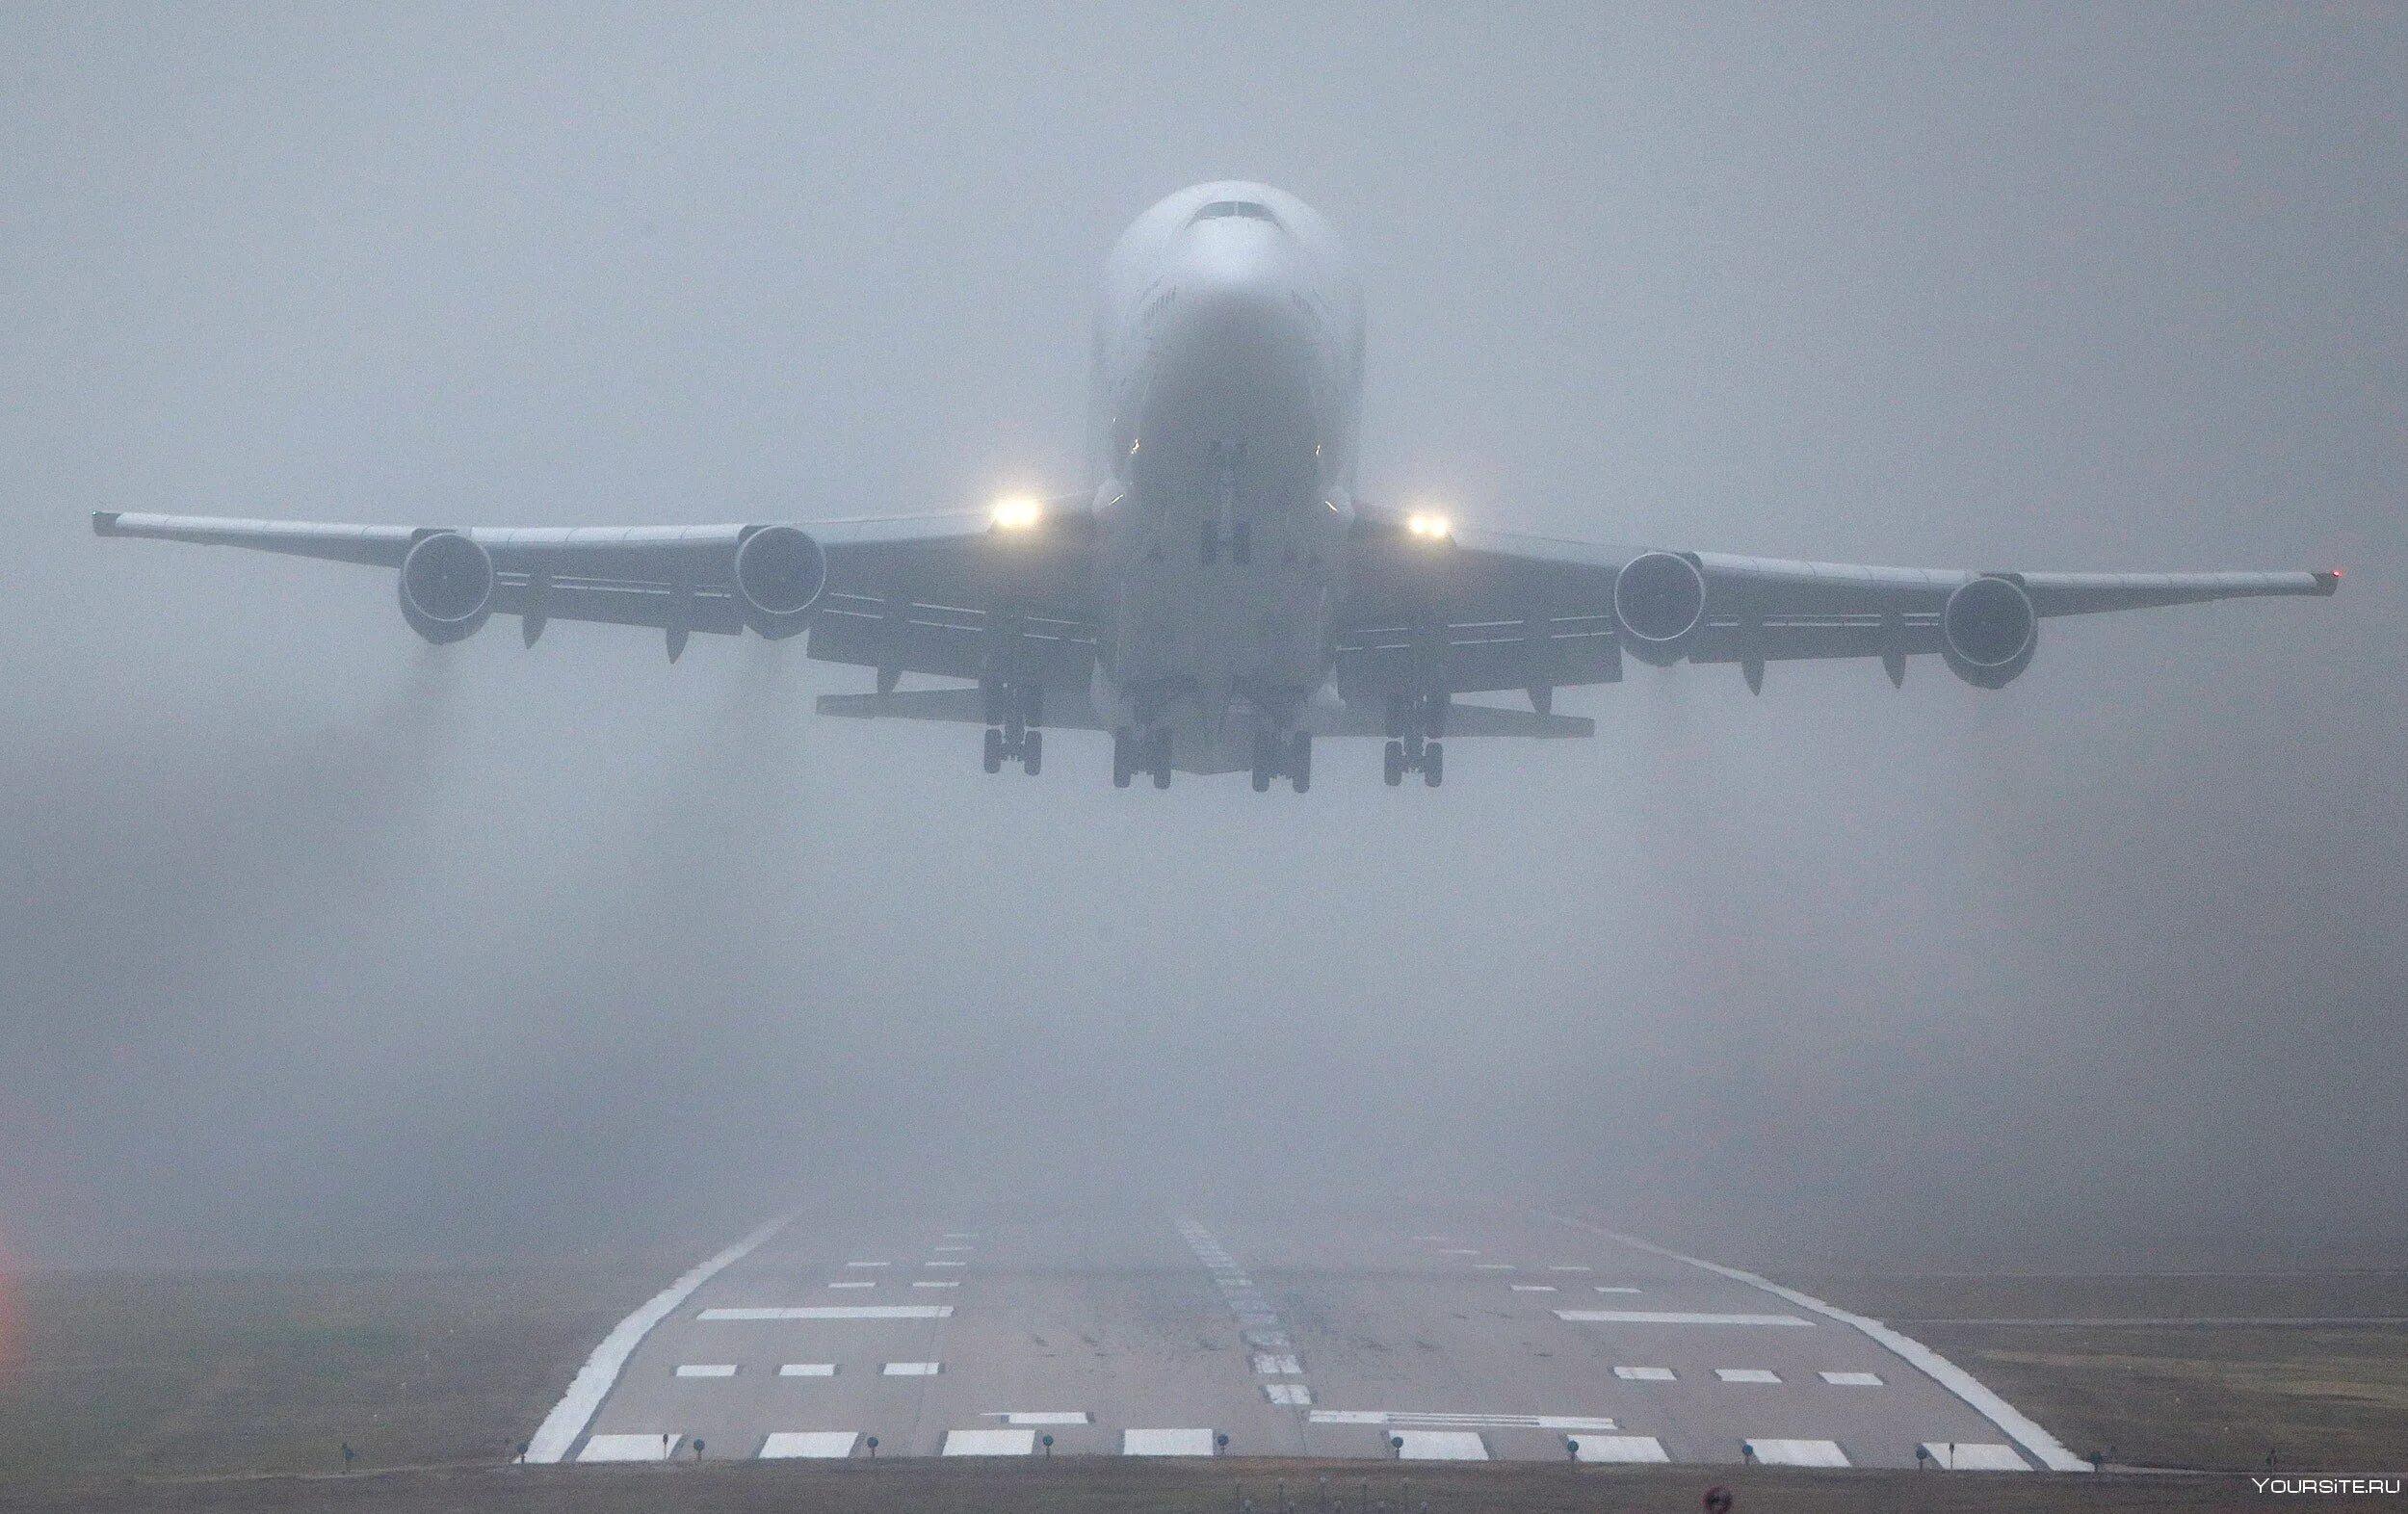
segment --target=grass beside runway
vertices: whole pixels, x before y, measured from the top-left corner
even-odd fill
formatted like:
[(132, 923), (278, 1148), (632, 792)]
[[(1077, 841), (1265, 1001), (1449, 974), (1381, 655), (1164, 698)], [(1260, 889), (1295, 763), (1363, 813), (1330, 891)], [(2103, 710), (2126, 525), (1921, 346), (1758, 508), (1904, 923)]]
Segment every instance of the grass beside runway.
[(11, 1279), (15, 1329), (0, 1370), (0, 1489), (164, 1475), (340, 1471), (342, 1445), (353, 1447), (361, 1469), (461, 1460), (494, 1461), (506, 1444), (530, 1434), (588, 1353), (615, 1321), (692, 1259), (647, 1258), (627, 1266), (437, 1271), (168, 1272), (34, 1274)]
[(1883, 1318), (1954, 1361), (2049, 1429), (2079, 1455), (2111, 1448), (2111, 1460), (2133, 1465), (2261, 1473), (2269, 1447), (2278, 1452), (2276, 1470), (2398, 1476), (2408, 1470), (2408, 1323), (2240, 1325), (2243, 1320), (2408, 1319), (2408, 1270), (2321, 1273), (2078, 1277), (2002, 1276), (1819, 1277), (1784, 1281), (1844, 1308)]
[(1455, 1466), (1352, 1461), (1159, 1461), (1086, 1457), (973, 1463), (936, 1458), (804, 1467), (790, 1463), (720, 1462), (668, 1466), (448, 1469), (332, 1478), (274, 1478), (123, 1485), (70, 1495), (0, 1496), (0, 1509), (16, 1514), (222, 1514), (326, 1510), (379, 1514), (455, 1514), (489, 1508), (518, 1514), (1269, 1514), (1283, 1507), (1307, 1514), (1589, 1514), (1695, 1510), (1706, 1488), (1719, 1483), (1734, 1493), (1736, 1514), (2019, 1514), (2059, 1510), (2106, 1513), (2227, 1510), (2257, 1497), (2241, 1478), (2119, 1475), (1597, 1467), (1523, 1463)]

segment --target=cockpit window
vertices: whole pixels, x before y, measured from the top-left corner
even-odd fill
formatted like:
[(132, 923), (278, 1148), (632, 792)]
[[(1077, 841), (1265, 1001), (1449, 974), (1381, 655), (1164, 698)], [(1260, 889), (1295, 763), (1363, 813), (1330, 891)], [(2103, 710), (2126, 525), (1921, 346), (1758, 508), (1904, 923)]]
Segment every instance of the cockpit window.
[(1193, 221), (1225, 218), (1243, 218), (1263, 221), (1277, 224), (1276, 220), (1267, 208), (1260, 203), (1237, 200), (1224, 200), (1207, 204), (1194, 215)]

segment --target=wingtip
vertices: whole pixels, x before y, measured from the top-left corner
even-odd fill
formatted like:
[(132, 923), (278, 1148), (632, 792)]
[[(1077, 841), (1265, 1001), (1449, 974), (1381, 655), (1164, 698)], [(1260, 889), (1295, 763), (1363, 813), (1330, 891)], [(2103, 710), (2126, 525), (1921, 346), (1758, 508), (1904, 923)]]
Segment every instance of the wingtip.
[(115, 535), (120, 512), (107, 511), (93, 511), (92, 518), (92, 529), (95, 535), (105, 536)]
[(2324, 570), (2318, 571), (2313, 575), (2318, 583), (2320, 593), (2326, 596), (2336, 594), (2344, 571), (2338, 566)]

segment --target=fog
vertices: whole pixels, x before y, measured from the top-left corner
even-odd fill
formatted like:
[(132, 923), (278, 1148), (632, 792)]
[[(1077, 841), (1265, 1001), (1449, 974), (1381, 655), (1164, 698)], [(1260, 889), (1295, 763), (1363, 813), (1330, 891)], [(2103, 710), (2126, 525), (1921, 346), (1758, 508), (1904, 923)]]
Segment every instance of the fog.
[[(1435, 1196), (1585, 1206), (1717, 1256), (1888, 1265), (2396, 1256), (2408, 1205), (2408, 708), (2400, 682), (2408, 551), (2408, 16), (2394, 6), (2073, 10), (1142, 7), (922, 9), (9, 7), (0, 40), (0, 1252), (25, 1266), (399, 1263), (577, 1255), (733, 1234), (784, 1206), (969, 1201), (1405, 1205)], [(1271, 180), (1324, 211), (1361, 262), (1372, 319), (1363, 493), (1504, 527), (1669, 547), (1983, 568), (2348, 567), (2343, 594), (2052, 622), (2024, 679), (1986, 694), (1919, 659), (1900, 693), (1871, 664), (1776, 665), (1758, 698), (1731, 667), (1647, 668), (1557, 704), (1599, 722), (1594, 743), (1454, 743), (1443, 790), (1383, 788), (1376, 744), (1324, 744), (1312, 794), (1255, 796), (1238, 776), (1115, 792), (1102, 738), (1058, 735), (1040, 779), (979, 771), (975, 728), (816, 720), (811, 696), (868, 685), (786, 644), (700, 637), (672, 668), (655, 633), (562, 623), (525, 651), (509, 621), (442, 650), (405, 630), (388, 572), (90, 535), (96, 508), (466, 525), (773, 520), (975, 507), (1006, 487), (1075, 488), (1091, 285), (1112, 237), (1158, 196), (1222, 175)]]

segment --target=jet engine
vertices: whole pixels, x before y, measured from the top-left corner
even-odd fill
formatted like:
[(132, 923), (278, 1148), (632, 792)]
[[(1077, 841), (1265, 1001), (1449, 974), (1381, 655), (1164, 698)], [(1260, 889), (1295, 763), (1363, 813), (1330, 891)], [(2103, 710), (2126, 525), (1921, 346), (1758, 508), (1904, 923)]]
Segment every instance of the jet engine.
[(1665, 552), (1649, 552), (1632, 559), (1617, 572), (1610, 596), (1622, 645), (1634, 655), (1656, 666), (1668, 666), (1681, 660), (1705, 616), (1706, 582), (1697, 563), (1688, 557)]
[(755, 528), (744, 535), (736, 552), (734, 579), (738, 602), (746, 625), (767, 639), (783, 639), (803, 631), (826, 585), (827, 567), (824, 550), (807, 533), (787, 524)]
[(2001, 689), (2026, 670), (2037, 645), (2037, 614), (2025, 588), (2008, 577), (1985, 576), (1973, 579), (1951, 592), (1940, 615), (1944, 661), (1952, 672), (1969, 684), (1985, 689)]
[(481, 544), (457, 531), (436, 531), (413, 542), (401, 563), (398, 581), (400, 607), (407, 624), (429, 642), (442, 644), (460, 640), (476, 633), (490, 615), (493, 607), (495, 575), (490, 556)]

